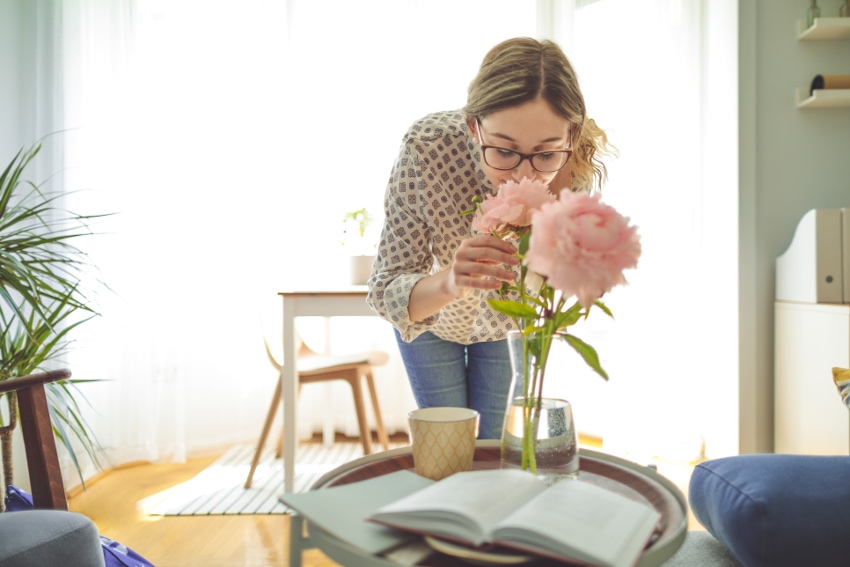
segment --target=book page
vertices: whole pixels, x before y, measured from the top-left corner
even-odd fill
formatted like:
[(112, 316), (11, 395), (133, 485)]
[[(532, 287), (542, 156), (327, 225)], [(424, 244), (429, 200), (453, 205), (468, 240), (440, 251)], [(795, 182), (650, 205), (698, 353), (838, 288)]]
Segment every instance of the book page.
[(609, 566), (631, 566), (636, 561), (660, 520), (658, 512), (648, 504), (638, 502), (611, 491), (580, 480), (568, 480), (555, 484), (494, 527), (494, 540), (506, 543), (530, 544), (527, 549), (535, 549), (585, 562)]
[(487, 541), (490, 528), (519, 506), (547, 488), (546, 483), (527, 472), (516, 470), (484, 470), (457, 473), (407, 497), (381, 508), (371, 517), (375, 520), (406, 529), (437, 535), (478, 545)]

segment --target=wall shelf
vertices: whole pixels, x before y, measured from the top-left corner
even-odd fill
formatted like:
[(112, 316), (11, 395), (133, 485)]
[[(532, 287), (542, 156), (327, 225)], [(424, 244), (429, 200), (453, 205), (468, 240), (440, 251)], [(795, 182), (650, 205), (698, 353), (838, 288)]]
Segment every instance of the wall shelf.
[(810, 90), (806, 88), (799, 88), (797, 91), (797, 109), (812, 108), (825, 108), (850, 107), (850, 89), (817, 89), (810, 95)]
[(813, 25), (806, 30), (806, 22), (802, 20), (798, 20), (798, 40), (805, 40), (850, 39), (850, 18), (844, 17), (832, 17), (828, 18), (815, 18)]

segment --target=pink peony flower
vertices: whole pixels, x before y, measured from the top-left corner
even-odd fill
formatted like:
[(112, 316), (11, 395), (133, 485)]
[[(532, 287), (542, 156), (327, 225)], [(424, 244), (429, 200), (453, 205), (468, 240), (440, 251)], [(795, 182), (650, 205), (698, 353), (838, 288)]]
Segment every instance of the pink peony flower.
[(548, 278), (548, 283), (568, 295), (575, 295), (582, 306), (587, 308), (615, 286), (627, 283), (622, 270), (636, 268), (641, 248), (636, 226), (629, 226), (629, 219), (621, 215), (612, 207), (602, 203), (598, 194), (562, 192), (560, 200), (542, 206), (532, 217), (532, 234), (525, 260), (529, 268)]
[(541, 182), (523, 178), (519, 183), (512, 181), (505, 182), (500, 187), (496, 195), (487, 197), (481, 205), (472, 222), (472, 227), (476, 232), (494, 234), (501, 236), (515, 228), (528, 227), (531, 223), (531, 216), (534, 211), (539, 209), (546, 203), (556, 202), (557, 197), (548, 191), (548, 186)]

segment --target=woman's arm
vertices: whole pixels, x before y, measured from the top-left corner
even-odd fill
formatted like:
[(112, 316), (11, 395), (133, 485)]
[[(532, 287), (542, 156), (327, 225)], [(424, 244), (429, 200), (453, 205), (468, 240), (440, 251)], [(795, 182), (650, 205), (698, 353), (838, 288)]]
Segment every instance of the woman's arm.
[(413, 287), (431, 271), (433, 260), (429, 245), (430, 229), (426, 220), (421, 218), (417, 205), (420, 201), (418, 187), (425, 182), (425, 172), (419, 155), (409, 142), (404, 142), (394, 165), (386, 190), (384, 224), (371, 276), (367, 283), (368, 287), (367, 302), (376, 314), (392, 324), (405, 340), (411, 340), (426, 330), (437, 321), (414, 321), (409, 318), (407, 306)]

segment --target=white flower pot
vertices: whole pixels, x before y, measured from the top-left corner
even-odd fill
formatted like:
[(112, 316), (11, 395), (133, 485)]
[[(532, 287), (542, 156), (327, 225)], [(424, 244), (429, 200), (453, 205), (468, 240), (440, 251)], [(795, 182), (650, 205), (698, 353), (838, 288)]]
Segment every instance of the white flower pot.
[(350, 281), (351, 285), (365, 285), (371, 274), (372, 266), (375, 256), (373, 255), (350, 256)]

